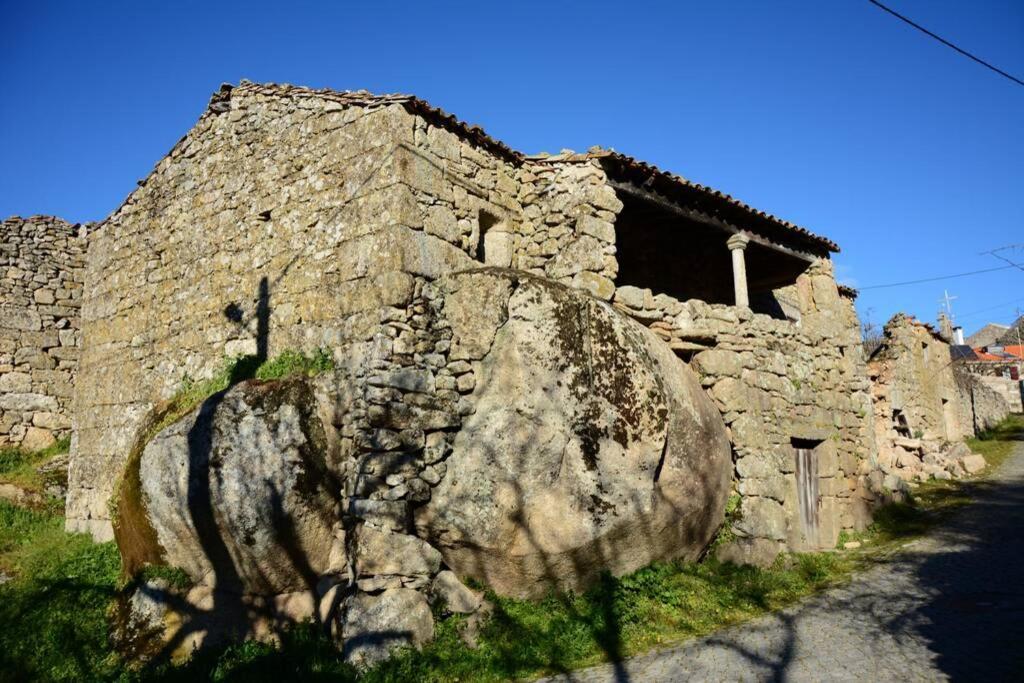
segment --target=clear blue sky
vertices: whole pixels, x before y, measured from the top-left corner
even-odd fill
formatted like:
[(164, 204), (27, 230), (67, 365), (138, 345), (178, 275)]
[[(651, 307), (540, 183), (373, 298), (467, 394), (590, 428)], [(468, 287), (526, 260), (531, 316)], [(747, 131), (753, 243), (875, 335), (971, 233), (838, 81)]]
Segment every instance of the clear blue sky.
[[(999, 266), (981, 251), (1024, 240), (1024, 89), (953, 52), (862, 0), (664, 3), (450, 2), (45, 2), (0, 0), (4, 45), (0, 68), (0, 215), (50, 213), (75, 221), (97, 220), (111, 212), (197, 119), (218, 84), (243, 78), (343, 89), (413, 92), (525, 152), (606, 145), (721, 190), (836, 240), (844, 250), (835, 258), (840, 278), (857, 287)], [(888, 0), (894, 9), (1024, 79), (1024, 1)], [(933, 320), (944, 288), (959, 297), (953, 304), (968, 332), (990, 319), (1007, 322), (1024, 303), (1024, 271), (1003, 271), (945, 282), (862, 292), (859, 307), (879, 323), (899, 309)], [(1005, 254), (1024, 263), (1024, 248)]]

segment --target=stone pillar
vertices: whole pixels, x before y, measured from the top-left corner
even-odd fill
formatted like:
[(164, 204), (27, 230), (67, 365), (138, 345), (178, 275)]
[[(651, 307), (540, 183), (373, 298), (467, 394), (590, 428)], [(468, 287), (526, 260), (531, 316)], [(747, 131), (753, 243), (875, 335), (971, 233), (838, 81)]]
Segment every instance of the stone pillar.
[(749, 307), (749, 298), (748, 294), (744, 252), (749, 242), (749, 238), (741, 234), (734, 234), (727, 240), (727, 246), (732, 255), (732, 262), (735, 298), (735, 306), (740, 307)]

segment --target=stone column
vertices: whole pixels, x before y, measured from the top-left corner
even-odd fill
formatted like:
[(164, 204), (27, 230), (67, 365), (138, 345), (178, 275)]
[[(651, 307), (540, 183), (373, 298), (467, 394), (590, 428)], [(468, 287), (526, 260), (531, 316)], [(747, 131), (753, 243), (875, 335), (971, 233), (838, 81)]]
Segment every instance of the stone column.
[(745, 264), (745, 249), (749, 242), (749, 237), (741, 234), (734, 234), (727, 240), (727, 246), (732, 255), (732, 262), (735, 298), (735, 306), (740, 307), (749, 307), (749, 302)]

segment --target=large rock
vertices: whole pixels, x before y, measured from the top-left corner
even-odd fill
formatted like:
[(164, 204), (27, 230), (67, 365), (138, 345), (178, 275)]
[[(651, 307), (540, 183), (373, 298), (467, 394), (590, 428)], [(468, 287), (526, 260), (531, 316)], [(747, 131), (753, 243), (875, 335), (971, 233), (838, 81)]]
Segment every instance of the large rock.
[(968, 474), (975, 474), (983, 470), (986, 466), (986, 461), (982, 455), (972, 453), (962, 459), (961, 464)]
[(393, 588), (376, 595), (362, 593), (351, 597), (345, 601), (340, 621), (344, 656), (347, 662), (360, 667), (370, 666), (387, 658), (396, 647), (420, 647), (434, 638), (434, 628), (432, 614), (426, 598), (421, 592), (403, 588)]
[(477, 380), (470, 399), (475, 409), (455, 436), (446, 475), (434, 490), (431, 501), (416, 512), (418, 532), (441, 550), (447, 564), (460, 576), (476, 577), (503, 595), (538, 596), (551, 589), (582, 589), (603, 570), (622, 575), (656, 560), (698, 557), (722, 521), (731, 468), (730, 449), (723, 421), (688, 367), (648, 330), (600, 301), (557, 284), (510, 271), (488, 269), (455, 275), (449, 279), (445, 313), (452, 325), (452, 356), (472, 361)]
[(147, 444), (139, 444), (120, 488), (115, 533), (129, 573), (148, 563), (164, 563), (183, 569), (196, 583), (215, 587), (218, 593), (270, 595), (310, 589), (329, 567), (339, 487), (325, 465), (327, 442), (312, 388), (305, 378), (273, 382), (245, 382), (206, 400), (198, 409), (156, 434)]

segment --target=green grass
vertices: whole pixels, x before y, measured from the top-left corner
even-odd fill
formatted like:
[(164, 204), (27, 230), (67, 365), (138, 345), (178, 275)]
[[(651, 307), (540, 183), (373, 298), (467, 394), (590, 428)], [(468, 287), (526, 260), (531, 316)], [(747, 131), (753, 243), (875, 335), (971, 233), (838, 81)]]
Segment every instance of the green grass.
[[(435, 641), (419, 653), (406, 652), (364, 674), (362, 681), (502, 681), (564, 671), (635, 653), (690, 636), (702, 635), (788, 604), (835, 582), (842, 559), (834, 554), (784, 556), (769, 570), (723, 564), (717, 562), (656, 564), (620, 579), (605, 575), (595, 588), (581, 595), (554, 596), (535, 602), (488, 596), (495, 605), (493, 616), (481, 632), (476, 650), (465, 647), (459, 634), (465, 618), (454, 617), (438, 622)], [(261, 680), (312, 679), (351, 680), (355, 673), (342, 662), (335, 647), (311, 627), (293, 629), (281, 648), (250, 642), (195, 656), (188, 664), (145, 672), (150, 680)]]
[(1019, 439), (1024, 432), (1024, 415), (1016, 414), (1010, 416), (1000, 424), (972, 439), (968, 439), (967, 443), (971, 450), (984, 456), (990, 467), (997, 467), (1002, 464), (1011, 453), (1015, 442), (1015, 436)]
[[(841, 538), (863, 543), (858, 550), (783, 556), (770, 568), (738, 567), (711, 559), (698, 563), (659, 563), (619, 579), (605, 575), (591, 591), (578, 595), (554, 595), (536, 602), (489, 596), (495, 611), (478, 636), (478, 649), (466, 648), (460, 636), (466, 618), (453, 617), (438, 621), (435, 641), (419, 652), (407, 651), (362, 675), (363, 681), (504, 681), (569, 670), (699, 636), (789, 605), (812, 593), (846, 580), (853, 572), (882, 560), (910, 539), (919, 536), (969, 500), (971, 482), (931, 482), (918, 488), (909, 501), (877, 510), (871, 529)], [(0, 590), (0, 680), (242, 681), (317, 680), (355, 680), (355, 672), (344, 664), (334, 644), (311, 625), (294, 628), (284, 636), (280, 647), (250, 641), (201, 652), (184, 664), (129, 668), (108, 650), (106, 610), (118, 590), (118, 554), (112, 544), (93, 545), (85, 537), (63, 533), (60, 515), (16, 509), (0, 502), (0, 570), (16, 576)], [(1017, 416), (981, 439), (991, 464), (997, 466), (1024, 432), (1024, 420)], [(162, 579), (175, 580), (174, 570), (154, 570)], [(734, 514), (735, 502), (730, 500), (728, 513)]]
[[(0, 449), (0, 483), (7, 483), (15, 485), (22, 489), (34, 492), (42, 492), (47, 483), (47, 477), (37, 471), (40, 466), (53, 458), (67, 453), (70, 446), (70, 437), (63, 437), (45, 449), (32, 452), (23, 450), (19, 448), (6, 448)], [(60, 476), (60, 472), (53, 475)]]
[(864, 545), (855, 558), (860, 565), (871, 562), (878, 556), (896, 549), (905, 542), (921, 535), (942, 522), (948, 516), (971, 502), (973, 482), (1001, 466), (1014, 450), (1014, 446), (1024, 438), (1024, 415), (1012, 414), (998, 425), (974, 438), (965, 440), (971, 450), (984, 456), (987, 464), (985, 470), (975, 476), (957, 480), (929, 480), (913, 488), (907, 501), (886, 506), (874, 512), (872, 526), (864, 533), (850, 535), (841, 540), (860, 540)]
[(115, 594), (119, 565), (118, 553), (113, 543), (95, 545), (87, 536), (67, 534), (63, 531), (63, 518), (50, 512), (24, 510), (0, 501), (0, 570), (15, 577), (0, 587), (0, 681), (81, 681), (111, 679), (118, 673), (118, 663), (108, 650), (106, 610)]
[(154, 423), (150, 431), (154, 434), (191, 411), (209, 397), (239, 382), (253, 378), (268, 381), (298, 375), (314, 376), (334, 369), (333, 359), (326, 350), (320, 349), (311, 356), (292, 350), (287, 350), (272, 359), (260, 362), (257, 356), (242, 356), (226, 359), (220, 368), (211, 378), (197, 381), (186, 375), (177, 391), (165, 404), (165, 411), (161, 419)]

